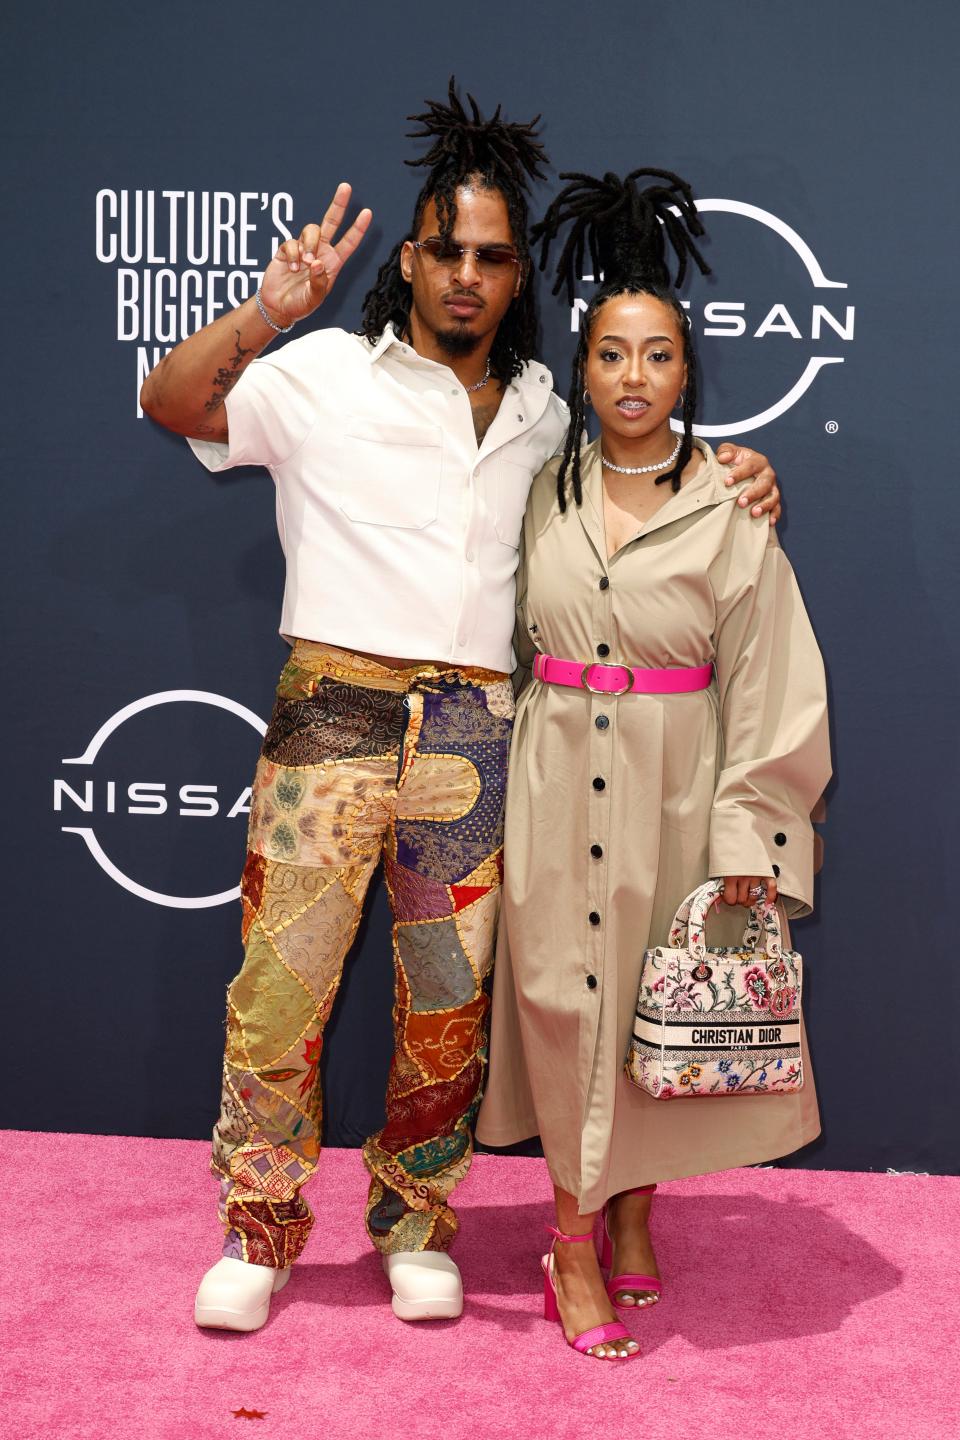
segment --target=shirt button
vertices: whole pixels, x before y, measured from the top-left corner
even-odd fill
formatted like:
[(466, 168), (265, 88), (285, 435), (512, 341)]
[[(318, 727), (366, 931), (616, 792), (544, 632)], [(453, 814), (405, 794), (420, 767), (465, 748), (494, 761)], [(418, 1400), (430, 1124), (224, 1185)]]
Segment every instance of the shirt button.
[(517, 420), (522, 423), (523, 423), (524, 419), (524, 417), (521, 413), (517, 415)]
[(601, 858), (603, 854), (603, 850), (601, 845), (594, 843), (590, 848), (590, 853), (593, 858)]
[(468, 563), (474, 563), (475, 555), (473, 551), (468, 551), (465, 557)]
[(539, 379), (539, 383), (543, 384), (546, 383), (546, 376), (540, 374)]
[(460, 636), (458, 642), (459, 648), (465, 648), (467, 644), (467, 636)]
[(597, 988), (598, 981), (595, 975), (589, 974), (586, 978), (586, 984), (589, 989), (593, 990)]
[(599, 581), (599, 588), (602, 592), (609, 588), (609, 578), (606, 576), (602, 576)]
[(592, 782), (593, 788), (598, 791), (603, 791), (605, 788), (605, 780), (601, 777), (595, 777)]
[(599, 912), (591, 911), (588, 916), (589, 923), (595, 927), (600, 925), (601, 919)]
[(606, 730), (609, 725), (609, 718), (605, 715), (600, 715), (595, 720), (595, 725), (598, 730)]
[(456, 397), (460, 392), (456, 389), (455, 388), (450, 390), (450, 392), (452, 396)]
[(784, 846), (787, 842), (787, 836), (782, 832), (777, 832), (774, 837), (775, 844), (780, 847)]
[(781, 872), (780, 868), (777, 864), (773, 864), (772, 868), (774, 876), (778, 878)]
[(609, 655), (610, 651), (610, 647), (606, 643), (602, 642), (596, 646), (598, 656), (605, 657)]

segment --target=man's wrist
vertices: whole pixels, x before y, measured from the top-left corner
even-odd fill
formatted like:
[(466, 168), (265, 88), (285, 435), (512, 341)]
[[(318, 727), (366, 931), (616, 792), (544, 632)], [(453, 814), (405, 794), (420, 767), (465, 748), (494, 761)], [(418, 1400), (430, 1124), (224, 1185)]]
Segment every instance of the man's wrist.
[(288, 333), (294, 327), (295, 321), (285, 326), (275, 318), (264, 304), (259, 288), (254, 297), (257, 309), (262, 319), (270, 328), (276, 334)]

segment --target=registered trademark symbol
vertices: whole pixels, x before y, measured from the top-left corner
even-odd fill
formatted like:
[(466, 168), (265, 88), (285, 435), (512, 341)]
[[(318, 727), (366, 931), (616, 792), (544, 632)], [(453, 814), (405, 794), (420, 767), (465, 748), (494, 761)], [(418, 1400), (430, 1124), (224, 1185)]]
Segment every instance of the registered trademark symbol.
[(838, 432), (839, 428), (839, 424), (835, 420), (831, 420), (825, 423), (825, 429), (828, 434), (834, 434)]

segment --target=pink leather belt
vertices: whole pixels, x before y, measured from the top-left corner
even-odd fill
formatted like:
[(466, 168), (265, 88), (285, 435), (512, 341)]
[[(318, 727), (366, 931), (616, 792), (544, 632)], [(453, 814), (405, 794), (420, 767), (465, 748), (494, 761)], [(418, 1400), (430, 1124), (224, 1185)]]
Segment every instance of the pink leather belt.
[(538, 653), (534, 659), (533, 673), (536, 678), (547, 683), (588, 690), (593, 693), (617, 696), (629, 693), (652, 694), (672, 694), (699, 691), (709, 687), (713, 674), (713, 663), (691, 668), (640, 668), (599, 663), (584, 664)]

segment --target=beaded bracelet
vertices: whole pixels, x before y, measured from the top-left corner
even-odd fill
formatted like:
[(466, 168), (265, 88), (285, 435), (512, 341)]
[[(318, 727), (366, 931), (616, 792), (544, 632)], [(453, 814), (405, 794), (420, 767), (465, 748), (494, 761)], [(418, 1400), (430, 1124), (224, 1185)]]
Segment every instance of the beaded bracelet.
[(255, 298), (258, 309), (264, 321), (277, 333), (287, 333), (293, 328), (295, 321), (285, 327), (277, 324), (270, 317), (262, 301), (260, 289), (257, 290)]

